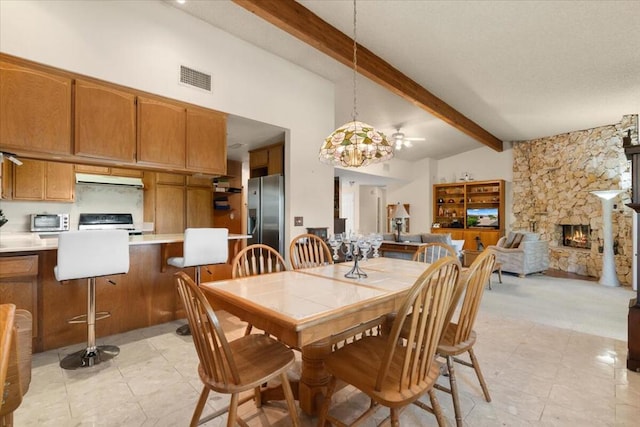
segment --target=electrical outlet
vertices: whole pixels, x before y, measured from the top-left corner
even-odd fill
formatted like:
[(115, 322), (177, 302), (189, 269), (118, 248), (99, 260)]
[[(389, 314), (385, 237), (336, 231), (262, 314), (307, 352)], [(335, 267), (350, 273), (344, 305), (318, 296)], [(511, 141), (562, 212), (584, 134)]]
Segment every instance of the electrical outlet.
[(294, 226), (303, 226), (303, 217), (299, 216), (295, 216), (297, 217), (294, 217)]

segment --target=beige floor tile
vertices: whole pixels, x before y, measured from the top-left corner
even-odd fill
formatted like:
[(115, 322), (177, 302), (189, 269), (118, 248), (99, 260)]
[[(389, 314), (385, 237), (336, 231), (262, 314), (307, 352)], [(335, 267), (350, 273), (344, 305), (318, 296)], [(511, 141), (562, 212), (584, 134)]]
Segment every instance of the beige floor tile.
[[(626, 370), (626, 311), (619, 308), (626, 306), (630, 292), (624, 289), (612, 289), (577, 280), (552, 279), (538, 275), (522, 279), (506, 275), (503, 283), (486, 292), (475, 327), (478, 337), (475, 349), (492, 397), (491, 403), (485, 401), (473, 369), (456, 364), (464, 425), (469, 427), (500, 426), (636, 426), (640, 415), (640, 374)], [(201, 390), (201, 384), (197, 374), (198, 361), (191, 338), (179, 336), (173, 331), (185, 321), (179, 320), (100, 339), (99, 342), (121, 346), (120, 355), (111, 361), (88, 369), (66, 371), (59, 368), (59, 359), (83, 346), (79, 344), (34, 355), (30, 389), (15, 415), (15, 426), (175, 426), (188, 424)], [(251, 427), (290, 426), (288, 411), (281, 401), (257, 409), (250, 401), (240, 409)], [(368, 398), (350, 386), (336, 392), (332, 404), (332, 414), (349, 418), (368, 406)], [(401, 425), (405, 427), (437, 426), (434, 415), (412, 405), (401, 413)], [(230, 339), (242, 335), (246, 323), (224, 313), (218, 315)], [(228, 404), (230, 396), (211, 393), (204, 411), (205, 415)], [(437, 395), (449, 424), (455, 426), (451, 396), (438, 390)], [(302, 427), (316, 426), (316, 418), (299, 413)], [(383, 419), (388, 412), (382, 407), (374, 418), (363, 425), (368, 427)], [(225, 426), (226, 415), (203, 424), (209, 427)], [(299, 370), (290, 374), (292, 378), (299, 378)], [(441, 384), (448, 384), (448, 378), (440, 378)]]

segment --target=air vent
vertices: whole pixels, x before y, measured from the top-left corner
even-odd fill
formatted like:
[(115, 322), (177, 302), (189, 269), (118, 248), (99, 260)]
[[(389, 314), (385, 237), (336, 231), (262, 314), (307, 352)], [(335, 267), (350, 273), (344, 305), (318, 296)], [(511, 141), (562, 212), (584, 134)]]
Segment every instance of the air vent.
[(211, 77), (210, 75), (193, 69), (185, 66), (180, 65), (180, 83), (181, 83), (202, 89), (211, 92)]

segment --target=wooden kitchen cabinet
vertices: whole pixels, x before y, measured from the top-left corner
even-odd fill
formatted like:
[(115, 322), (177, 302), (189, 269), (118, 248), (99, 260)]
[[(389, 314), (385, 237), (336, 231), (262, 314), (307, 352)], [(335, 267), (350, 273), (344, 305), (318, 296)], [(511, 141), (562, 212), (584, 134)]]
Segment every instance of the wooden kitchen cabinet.
[(142, 164), (179, 170), (185, 170), (186, 148), (186, 112), (185, 106), (146, 97), (139, 96), (137, 103), (137, 161)]
[(163, 185), (158, 185), (156, 189), (155, 218), (155, 232), (158, 234), (183, 233), (185, 228), (185, 190), (183, 186)]
[(75, 183), (74, 166), (70, 164), (24, 159), (23, 165), (13, 168), (13, 200), (50, 201), (73, 202), (75, 194)]
[(146, 172), (143, 179), (144, 183), (144, 222), (154, 222), (155, 228), (155, 233), (182, 233), (186, 227), (213, 227), (213, 188), (211, 184), (211, 180), (198, 177), (187, 177), (177, 174)]
[(108, 85), (94, 83), (83, 80), (75, 80), (75, 135), (74, 154), (81, 156), (121, 161), (127, 163), (135, 164), (136, 144), (136, 98), (135, 94), (122, 91)]
[(14, 256), (0, 257), (0, 303), (8, 303), (15, 304), (17, 309), (24, 309), (29, 311), (33, 317), (33, 325), (32, 332), (35, 339), (38, 335), (38, 311), (37, 307), (38, 289), (38, 255), (28, 255), (26, 256)]
[(72, 78), (47, 72), (41, 67), (17, 64), (0, 60), (0, 148), (7, 151), (44, 153), (45, 154), (71, 154), (71, 128)]
[(214, 111), (190, 107), (187, 110), (187, 119), (186, 124), (187, 128), (186, 139), (186, 169), (206, 174), (219, 175), (226, 175), (227, 157), (226, 134), (226, 115)]
[(250, 151), (250, 178), (277, 174), (284, 175), (284, 142), (275, 144)]
[(212, 188), (196, 187), (186, 187), (186, 227), (204, 227), (208, 228), (213, 227), (213, 216), (212, 214), (213, 198)]
[(106, 175), (128, 177), (142, 178), (143, 174), (143, 170), (139, 170), (120, 168), (114, 168), (102, 166), (84, 165), (75, 165), (75, 171), (77, 172), (89, 174)]
[(3, 161), (0, 165), (0, 181), (1, 179), (0, 188), (1, 193), (0, 195), (0, 199), (8, 200), (12, 199), (13, 185), (12, 187), (13, 179), (13, 163), (6, 158), (3, 158)]

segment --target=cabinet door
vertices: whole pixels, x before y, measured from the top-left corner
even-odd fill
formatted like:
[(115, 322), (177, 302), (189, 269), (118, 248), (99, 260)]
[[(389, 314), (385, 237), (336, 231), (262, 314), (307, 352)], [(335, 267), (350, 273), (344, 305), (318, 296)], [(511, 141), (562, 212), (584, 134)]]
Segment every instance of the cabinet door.
[(284, 160), (284, 149), (283, 145), (277, 145), (270, 148), (268, 154), (268, 175), (277, 174), (284, 174), (283, 160)]
[(250, 152), (250, 168), (267, 167), (268, 163), (269, 156), (268, 149), (263, 149)]
[(500, 231), (496, 230), (487, 231), (473, 230), (465, 230), (465, 242), (464, 249), (478, 250), (478, 238), (482, 243), (485, 249), (490, 245), (495, 245), (499, 239), (500, 235)]
[(184, 185), (185, 181), (185, 177), (183, 175), (166, 173), (156, 173), (156, 183), (161, 184), (169, 184)]
[(33, 320), (33, 324), (32, 333), (34, 338), (38, 335), (38, 326), (37, 292), (38, 258), (37, 254), (27, 256), (13, 256), (0, 258), (0, 302), (15, 304), (17, 309), (23, 309), (27, 310), (32, 314)]
[(139, 163), (175, 168), (181, 170), (185, 170), (185, 152), (186, 120), (185, 107), (142, 97), (138, 97), (138, 146), (137, 159)]
[(189, 186), (205, 187), (211, 190), (213, 186), (212, 178), (208, 177), (198, 176), (187, 176), (186, 179), (186, 184)]
[(45, 196), (45, 175), (46, 167), (44, 161), (23, 159), (23, 165), (13, 168), (13, 200), (44, 200)]
[(187, 169), (204, 173), (215, 174), (221, 175), (226, 174), (226, 163), (227, 159), (226, 144), (226, 119), (225, 115), (216, 112), (191, 108), (187, 110), (186, 163)]
[(90, 174), (109, 175), (110, 175), (111, 171), (109, 167), (100, 166), (86, 165), (75, 165), (75, 171), (77, 172)]
[(70, 78), (54, 75), (35, 69), (18, 66), (7, 62), (0, 62), (0, 143), (3, 148), (16, 149), (20, 151), (25, 151), (56, 154), (71, 154), (71, 104), (72, 82)]
[(0, 181), (1, 179), (0, 188), (1, 193), (0, 195), (0, 199), (10, 200), (13, 196), (13, 165), (8, 159), (4, 158), (2, 163), (0, 165)]
[(185, 228), (185, 192), (183, 186), (158, 185), (156, 191), (155, 222), (156, 234), (177, 233), (183, 233)]
[(130, 177), (142, 178), (143, 176), (143, 171), (139, 170), (130, 169), (118, 168), (111, 168), (111, 175), (115, 176)]
[(208, 188), (187, 187), (187, 203), (186, 207), (187, 215), (187, 227), (213, 227), (213, 201), (212, 190)]
[(75, 86), (75, 155), (117, 160), (129, 163), (135, 163), (136, 130), (135, 113), (135, 95), (117, 90), (111, 87), (92, 83), (76, 79)]
[(75, 182), (74, 165), (61, 163), (50, 162), (46, 162), (45, 177), (45, 200), (58, 201), (74, 201), (74, 196)]

